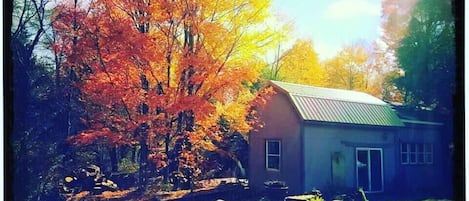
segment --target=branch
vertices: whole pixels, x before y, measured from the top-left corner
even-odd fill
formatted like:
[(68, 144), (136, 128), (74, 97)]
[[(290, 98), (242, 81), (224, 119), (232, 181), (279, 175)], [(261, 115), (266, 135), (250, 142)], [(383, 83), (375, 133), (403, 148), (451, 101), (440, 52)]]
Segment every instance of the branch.
[(44, 30), (43, 27), (44, 8), (44, 5), (48, 3), (47, 2), (45, 3), (41, 0), (40, 4), (38, 5), (36, 0), (30, 0), (32, 1), (35, 8), (39, 23), (39, 29), (38, 29), (32, 42), (27, 49), (29, 55), (32, 55), (32, 52), (34, 48), (39, 42), (39, 41)]
[[(98, 59), (99, 57), (99, 62), (102, 67), (103, 72), (105, 73), (108, 78), (110, 84), (113, 88), (116, 87), (114, 83), (113, 84), (112, 79), (109, 73), (106, 68), (105, 62), (103, 60), (102, 55), (100, 50), (99, 37), (99, 26), (97, 29), (97, 35), (95, 39), (95, 45), (97, 53)], [(129, 110), (123, 98), (120, 98), (121, 101), (127, 114), (128, 120), (133, 121)]]
[(12, 35), (12, 38), (16, 38), (17, 37), (19, 33), (23, 28), (27, 22), (26, 20), (23, 24), (23, 19), (25, 12), (26, 14), (27, 6), (27, 0), (24, 0), (24, 3), (22, 12), (19, 19), (18, 25), (15, 31)]

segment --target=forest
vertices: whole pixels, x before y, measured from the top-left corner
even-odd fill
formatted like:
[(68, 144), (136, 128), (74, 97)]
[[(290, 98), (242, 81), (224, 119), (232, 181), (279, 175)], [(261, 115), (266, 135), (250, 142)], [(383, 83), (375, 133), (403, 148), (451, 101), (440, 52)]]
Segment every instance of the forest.
[(11, 154), (12, 163), (6, 171), (11, 172), (11, 200), (67, 200), (61, 189), (65, 178), (72, 180), (85, 168), (93, 167), (87, 173), (104, 174), (118, 186), (117, 197), (131, 192), (136, 198), (147, 196), (156, 191), (195, 190), (197, 182), (216, 178), (235, 177), (245, 179), (249, 174), (248, 164), (249, 131), (263, 128), (257, 112), (264, 105), (274, 91), (266, 85), (268, 79), (324, 87), (345, 89), (366, 92), (387, 102), (399, 103), (411, 108), (424, 108), (452, 116), (457, 85), (456, 33), (453, 0), (381, 0), (381, 37), (369, 43), (358, 41), (344, 45), (334, 57), (320, 59), (314, 48), (314, 38), (292, 38), (294, 25), (281, 19), (270, 11), (271, 0), (13, 0), (8, 37), (11, 65), (5, 67), (11, 76), (11, 88), (5, 88), (12, 96), (12, 107), (5, 110), (13, 116), (6, 120), (12, 128), (6, 132), (7, 154)]

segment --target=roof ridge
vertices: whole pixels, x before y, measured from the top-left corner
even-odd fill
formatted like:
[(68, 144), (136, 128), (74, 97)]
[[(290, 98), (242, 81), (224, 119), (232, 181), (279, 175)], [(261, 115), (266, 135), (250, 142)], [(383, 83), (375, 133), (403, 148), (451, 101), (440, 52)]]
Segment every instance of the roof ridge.
[(309, 95), (296, 93), (292, 93), (287, 91), (288, 94), (298, 96), (314, 98), (326, 100), (338, 101), (342, 102), (355, 103), (369, 105), (387, 106), (389, 106), (385, 101), (384, 104), (373, 103), (367, 102), (363, 102), (350, 100), (344, 99), (338, 99), (322, 97), (313, 95)]
[(338, 89), (334, 88), (322, 87), (310, 85), (302, 84), (287, 82), (272, 80), (269, 81), (276, 83), (291, 85), (294, 85), (306, 87), (316, 88), (325, 89), (343, 90), (348, 91), (345, 89)]
[(310, 85), (294, 83), (279, 81), (274, 80), (270, 80), (271, 82), (284, 84), (291, 85), (295, 85), (305, 87), (321, 89), (330, 90), (342, 91), (351, 92), (360, 93), (368, 95), (370, 94), (361, 91), (357, 91), (348, 89), (344, 89), (336, 88), (325, 87)]
[(379, 105), (385, 105), (386, 103), (380, 99), (376, 97), (364, 92), (351, 90), (321, 87), (292, 83), (283, 82), (279, 81), (275, 81), (271, 80), (272, 85), (283, 90), (285, 93), (290, 94), (301, 95), (307, 97), (322, 98), (332, 100), (337, 100), (351, 102), (361, 103), (365, 103)]

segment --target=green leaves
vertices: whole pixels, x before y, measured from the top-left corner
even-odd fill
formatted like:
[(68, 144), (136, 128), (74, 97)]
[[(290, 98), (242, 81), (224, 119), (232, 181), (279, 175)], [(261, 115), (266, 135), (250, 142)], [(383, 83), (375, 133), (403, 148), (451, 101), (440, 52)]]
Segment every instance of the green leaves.
[(400, 45), (397, 50), (397, 55), (400, 66), (405, 72), (404, 76), (396, 80), (396, 84), (406, 95), (406, 101), (413, 104), (425, 106), (451, 108), (451, 103), (452, 93), (454, 89), (455, 67), (455, 52), (454, 19), (451, 13), (451, 2), (448, 0), (425, 0), (418, 3), (413, 10), (411, 19), (409, 23), (408, 33), (401, 41)]

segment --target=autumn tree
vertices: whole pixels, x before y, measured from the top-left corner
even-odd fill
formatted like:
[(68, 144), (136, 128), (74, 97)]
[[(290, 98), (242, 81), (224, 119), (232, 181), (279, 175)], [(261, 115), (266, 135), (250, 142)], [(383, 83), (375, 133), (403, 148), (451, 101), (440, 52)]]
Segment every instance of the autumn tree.
[(268, 79), (278, 80), (295, 83), (319, 86), (324, 86), (325, 71), (319, 63), (319, 60), (317, 54), (314, 50), (312, 40), (307, 40), (297, 39), (291, 48), (280, 54), (280, 47), (278, 47), (277, 58), (268, 71)]
[(78, 7), (68, 4), (60, 5), (56, 10), (54, 29), (60, 38), (54, 49), (61, 49), (67, 57), (62, 63), (63, 70), (72, 73), (76, 79), (74, 85), (79, 86), (82, 100), (87, 104), (86, 117), (82, 121), (89, 127), (69, 140), (76, 144), (86, 144), (102, 142), (112, 147), (123, 145), (138, 146), (140, 151), (140, 183), (145, 184), (148, 167), (148, 160), (153, 161), (156, 167), (156, 172), (168, 178), (172, 174), (182, 174), (187, 178), (191, 178), (199, 173), (196, 164), (203, 162), (198, 150), (214, 150), (213, 142), (221, 139), (218, 121), (222, 117), (231, 123), (231, 127), (245, 133), (252, 127), (246, 118), (250, 111), (250, 102), (254, 97), (245, 86), (255, 81), (263, 64), (259, 56), (270, 46), (266, 44), (273, 31), (264, 28), (261, 23), (267, 16), (268, 1), (209, 1), (181, 0), (171, 1), (163, 0), (155, 1), (97, 0), (88, 5)]
[(395, 62), (394, 54), (388, 50), (388, 47), (382, 40), (378, 39), (373, 42), (370, 50), (370, 54), (368, 63), (366, 66), (367, 88), (365, 91), (376, 96), (376, 97), (381, 98), (386, 101), (402, 102), (401, 93), (395, 85), (394, 81), (396, 77), (402, 71), (396, 67)]
[[(345, 47), (334, 57), (328, 60), (323, 63), (325, 70), (327, 74), (327, 87), (338, 88), (353, 90), (368, 92), (372, 92), (377, 90), (372, 90), (372, 73), (374, 70), (370, 64), (370, 51), (364, 47), (360, 45), (351, 45)], [(371, 93), (374, 95), (379, 95), (375, 94)]]
[(452, 14), (452, 3), (448, 0), (441, 1), (433, 0), (428, 0), (424, 1), (419, 1), (413, 9), (407, 35), (401, 41), (397, 50), (397, 54), (400, 67), (404, 71), (404, 75), (396, 80), (396, 84), (404, 94), (404, 99), (407, 103), (432, 108), (438, 107), (444, 110), (451, 110), (452, 106), (452, 96), (454, 91), (455, 83), (456, 56), (455, 55), (455, 29), (454, 18)]
[(381, 27), (383, 32), (381, 36), (381, 40), (386, 44), (388, 50), (393, 54), (399, 45), (400, 41), (407, 33), (407, 28), (411, 17), (411, 13), (413, 8), (418, 1), (419, 0), (382, 0), (382, 9), (381, 11), (382, 15), (381, 20), (382, 18)]
[(401, 92), (394, 83), (395, 78), (400, 72), (397, 59), (396, 51), (402, 39), (407, 33), (407, 28), (410, 20), (411, 12), (418, 0), (381, 0), (381, 34), (379, 39), (375, 41), (374, 46), (373, 56), (372, 56), (374, 68), (379, 70), (378, 79), (380, 90), (384, 100), (392, 101), (403, 102)]

